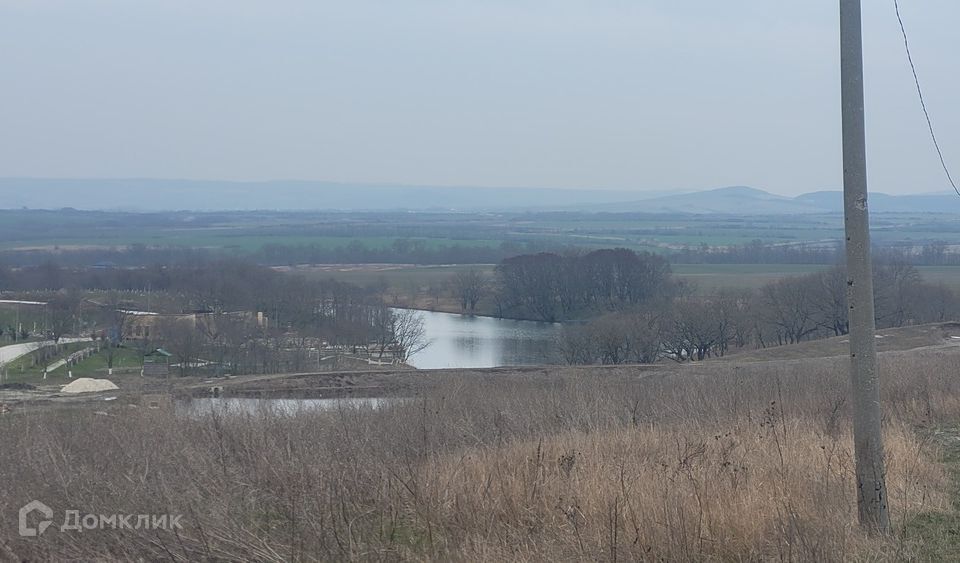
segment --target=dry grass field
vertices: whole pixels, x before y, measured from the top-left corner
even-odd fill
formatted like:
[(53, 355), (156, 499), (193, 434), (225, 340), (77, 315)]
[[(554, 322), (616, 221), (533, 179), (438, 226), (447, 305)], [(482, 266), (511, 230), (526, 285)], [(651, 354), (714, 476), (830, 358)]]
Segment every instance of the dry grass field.
[[(858, 529), (844, 358), (813, 359), (801, 362), (712, 362), (657, 374), (628, 368), (544, 377), (473, 377), (448, 373), (428, 390), (378, 409), (346, 406), (330, 411), (227, 413), (194, 416), (120, 406), (105, 410), (35, 410), (0, 417), (0, 559), (122, 559), (304, 561), (321, 560), (632, 560), (665, 561), (776, 560), (780, 561), (921, 560), (953, 550), (951, 480), (935, 430), (954, 427), (960, 419), (960, 355), (954, 347), (885, 353), (882, 357), (890, 499), (897, 534), (889, 538), (871, 538)], [(182, 531), (119, 530), (47, 531), (41, 538), (20, 538), (14, 527), (18, 507), (39, 498), (60, 513), (71, 509), (93, 514), (183, 514)]]

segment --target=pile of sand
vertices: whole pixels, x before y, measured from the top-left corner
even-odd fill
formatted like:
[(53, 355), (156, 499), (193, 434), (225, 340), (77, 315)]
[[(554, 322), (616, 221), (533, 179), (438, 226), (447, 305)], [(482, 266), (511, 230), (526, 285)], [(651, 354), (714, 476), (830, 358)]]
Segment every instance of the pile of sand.
[(114, 383), (105, 379), (79, 378), (62, 388), (60, 392), (71, 394), (110, 391), (119, 389)]

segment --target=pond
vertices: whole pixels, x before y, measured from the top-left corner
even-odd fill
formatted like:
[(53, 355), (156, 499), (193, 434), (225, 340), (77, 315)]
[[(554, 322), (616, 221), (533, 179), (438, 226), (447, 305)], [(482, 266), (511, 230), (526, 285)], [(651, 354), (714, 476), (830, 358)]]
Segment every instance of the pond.
[(347, 408), (367, 407), (377, 409), (397, 399), (366, 398), (308, 399), (246, 398), (195, 398), (176, 402), (176, 412), (192, 416), (204, 415), (213, 413), (228, 414), (255, 414), (263, 410), (285, 414), (295, 414), (306, 411), (326, 411), (335, 410), (342, 407)]
[(561, 329), (561, 324), (514, 320), (436, 312), (420, 311), (430, 345), (424, 350), (412, 356), (407, 362), (418, 369), (463, 368), (480, 368), (504, 366), (541, 365), (558, 363), (556, 341)]

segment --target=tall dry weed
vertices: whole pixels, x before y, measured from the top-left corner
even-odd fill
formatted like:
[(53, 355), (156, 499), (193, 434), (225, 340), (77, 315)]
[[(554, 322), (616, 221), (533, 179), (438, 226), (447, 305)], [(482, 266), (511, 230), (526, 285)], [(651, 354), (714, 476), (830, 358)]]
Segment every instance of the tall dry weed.
[[(0, 417), (0, 558), (14, 559), (323, 560), (807, 560), (894, 559), (910, 556), (910, 541), (869, 541), (857, 527), (845, 365), (836, 359), (804, 362), (700, 365), (665, 376), (627, 369), (580, 376), (450, 378), (427, 393), (378, 409), (344, 406), (333, 411), (288, 413), (267, 409), (258, 412), (188, 416), (119, 406), (106, 412), (46, 410)], [(955, 376), (959, 356), (946, 350), (885, 355), (882, 359), (890, 501), (899, 528), (920, 512), (948, 511), (947, 483), (934, 446), (923, 439), (923, 429), (960, 421), (960, 382)], [(183, 514), (183, 531), (111, 530), (68, 533), (50, 530), (40, 538), (20, 538), (15, 531), (17, 509), (31, 499), (43, 500), (59, 513), (71, 509), (94, 514)]]

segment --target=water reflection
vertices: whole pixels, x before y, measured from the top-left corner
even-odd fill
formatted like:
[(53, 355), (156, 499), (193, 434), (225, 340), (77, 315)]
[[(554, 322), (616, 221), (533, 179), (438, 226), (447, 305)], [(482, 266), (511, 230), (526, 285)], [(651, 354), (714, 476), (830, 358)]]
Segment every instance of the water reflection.
[(560, 330), (560, 324), (510, 320), (425, 311), (420, 313), (424, 319), (426, 335), (431, 341), (431, 346), (410, 358), (409, 363), (415, 367), (422, 369), (455, 368), (475, 368), (520, 365), (537, 365), (557, 363), (556, 340)]
[(176, 407), (178, 412), (192, 416), (200, 416), (214, 413), (223, 414), (254, 414), (264, 410), (286, 414), (294, 414), (307, 411), (324, 411), (335, 410), (339, 408), (349, 408), (366, 407), (378, 409), (397, 399), (371, 398), (304, 399), (244, 398), (196, 398), (177, 402)]

